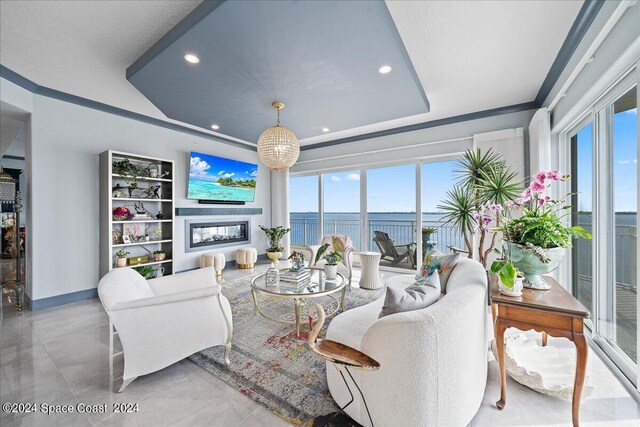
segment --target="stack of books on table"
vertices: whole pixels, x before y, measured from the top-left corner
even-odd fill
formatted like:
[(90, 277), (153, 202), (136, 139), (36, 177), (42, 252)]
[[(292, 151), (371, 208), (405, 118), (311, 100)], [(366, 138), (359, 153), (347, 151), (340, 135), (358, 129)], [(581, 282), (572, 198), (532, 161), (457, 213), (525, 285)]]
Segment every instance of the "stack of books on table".
[(280, 273), (280, 281), (293, 284), (299, 284), (306, 283), (310, 281), (310, 271), (305, 269), (297, 271), (289, 270)]

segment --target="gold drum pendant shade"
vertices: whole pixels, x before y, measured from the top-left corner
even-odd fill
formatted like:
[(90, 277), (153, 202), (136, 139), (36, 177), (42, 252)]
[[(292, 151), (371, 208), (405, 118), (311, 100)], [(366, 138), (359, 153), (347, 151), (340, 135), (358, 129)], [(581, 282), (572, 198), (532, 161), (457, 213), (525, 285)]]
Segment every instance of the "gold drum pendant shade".
[(263, 131), (258, 140), (257, 147), (258, 156), (263, 163), (272, 170), (284, 170), (295, 164), (299, 156), (300, 150), (299, 143), (294, 133), (285, 127), (280, 125), (280, 109), (284, 108), (284, 104), (280, 102), (275, 102), (271, 105), (277, 110), (277, 121), (276, 125)]

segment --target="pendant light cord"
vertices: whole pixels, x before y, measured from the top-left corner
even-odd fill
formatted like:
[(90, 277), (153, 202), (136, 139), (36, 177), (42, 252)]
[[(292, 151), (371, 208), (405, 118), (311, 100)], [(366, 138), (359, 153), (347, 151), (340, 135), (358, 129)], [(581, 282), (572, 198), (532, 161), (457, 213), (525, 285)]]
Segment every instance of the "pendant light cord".
[(276, 126), (280, 126), (280, 110), (281, 109), (277, 108), (277, 122)]

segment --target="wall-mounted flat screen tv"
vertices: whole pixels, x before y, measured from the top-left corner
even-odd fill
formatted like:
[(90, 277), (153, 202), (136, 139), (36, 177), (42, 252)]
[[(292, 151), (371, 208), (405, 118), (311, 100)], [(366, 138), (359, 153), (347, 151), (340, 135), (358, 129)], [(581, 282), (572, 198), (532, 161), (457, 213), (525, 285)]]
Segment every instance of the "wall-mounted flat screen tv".
[(196, 152), (191, 152), (187, 198), (199, 200), (237, 202), (254, 202), (256, 182), (258, 170), (258, 165)]

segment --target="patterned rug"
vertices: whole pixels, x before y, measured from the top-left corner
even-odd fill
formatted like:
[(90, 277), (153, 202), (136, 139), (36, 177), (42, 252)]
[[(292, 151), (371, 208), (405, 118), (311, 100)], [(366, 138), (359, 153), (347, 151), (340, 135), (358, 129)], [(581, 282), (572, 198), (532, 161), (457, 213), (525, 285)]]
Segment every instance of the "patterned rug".
[[(191, 356), (190, 360), (292, 424), (297, 425), (310, 425), (315, 418), (335, 412), (339, 409), (331, 397), (326, 383), (325, 362), (313, 354), (308, 348), (306, 342), (309, 333), (308, 322), (302, 322), (299, 339), (295, 335), (295, 325), (272, 321), (254, 313), (249, 278), (222, 283), (223, 294), (229, 299), (232, 308), (234, 332), (231, 356), (231, 366), (227, 367), (223, 361), (223, 347), (213, 347)], [(270, 298), (258, 295), (258, 301), (261, 309), (272, 317), (289, 316), (294, 312), (293, 301)], [(354, 287), (346, 295), (346, 309), (361, 306), (382, 296), (382, 290), (372, 291)], [(329, 308), (334, 307), (336, 303), (330, 296), (311, 300)], [(308, 319), (306, 311), (303, 307), (302, 319)], [(329, 319), (320, 335), (324, 336)]]

